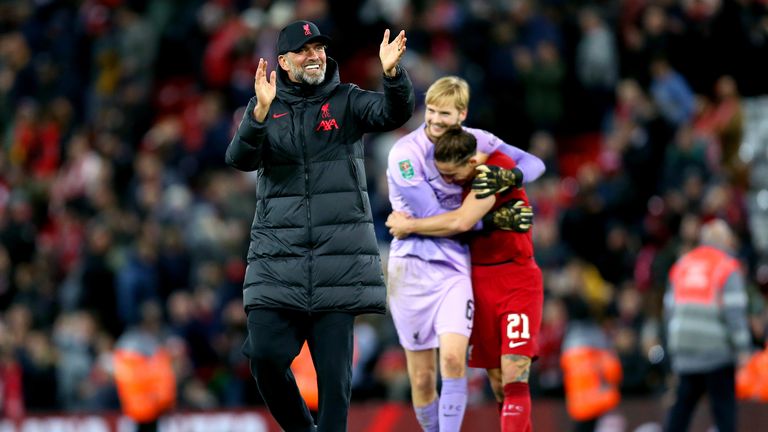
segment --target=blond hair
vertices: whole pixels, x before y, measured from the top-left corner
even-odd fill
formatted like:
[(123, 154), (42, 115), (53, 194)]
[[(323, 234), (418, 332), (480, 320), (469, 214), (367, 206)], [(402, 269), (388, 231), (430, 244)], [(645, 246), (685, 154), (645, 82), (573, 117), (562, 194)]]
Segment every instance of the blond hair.
[(426, 92), (425, 103), (429, 105), (443, 106), (452, 105), (460, 111), (465, 111), (468, 107), (470, 94), (468, 83), (462, 78), (455, 76), (447, 76), (439, 79), (432, 84)]

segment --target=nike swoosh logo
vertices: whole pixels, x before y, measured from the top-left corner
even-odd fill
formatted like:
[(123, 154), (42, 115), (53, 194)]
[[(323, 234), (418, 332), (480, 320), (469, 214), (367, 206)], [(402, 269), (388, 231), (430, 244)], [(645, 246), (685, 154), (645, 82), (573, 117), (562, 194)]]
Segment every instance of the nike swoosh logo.
[(515, 348), (526, 344), (528, 342), (526, 341), (523, 341), (519, 342), (510, 342), (509, 345), (510, 348)]
[(272, 118), (276, 119), (284, 116), (288, 114), (287, 111), (286, 113), (274, 114), (273, 114)]

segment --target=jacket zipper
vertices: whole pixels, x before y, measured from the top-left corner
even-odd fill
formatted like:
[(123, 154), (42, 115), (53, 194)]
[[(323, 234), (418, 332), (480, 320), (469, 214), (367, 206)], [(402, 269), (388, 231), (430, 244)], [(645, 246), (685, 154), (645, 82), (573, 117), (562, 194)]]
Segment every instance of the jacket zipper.
[(256, 218), (256, 222), (261, 223), (263, 218), (264, 206), (264, 191), (266, 190), (264, 184), (264, 168), (263, 168), (257, 172), (257, 197)]
[(307, 222), (307, 245), (309, 249), (308, 277), (309, 291), (307, 310), (310, 315), (312, 313), (313, 281), (313, 262), (314, 258), (313, 253), (311, 215), (310, 203), (309, 160), (309, 154), (306, 142), (304, 116), (305, 118), (305, 108), (303, 105), (298, 121), (298, 126), (300, 131), (301, 143), (304, 155), (304, 168), (305, 190), (305, 199)]
[(351, 149), (348, 154), (349, 162), (350, 163), (355, 184), (355, 187), (358, 193), (358, 197), (362, 208), (364, 213), (367, 213), (366, 205), (365, 203), (366, 201), (363, 195), (363, 191), (361, 186), (358, 180), (358, 172), (355, 161)]

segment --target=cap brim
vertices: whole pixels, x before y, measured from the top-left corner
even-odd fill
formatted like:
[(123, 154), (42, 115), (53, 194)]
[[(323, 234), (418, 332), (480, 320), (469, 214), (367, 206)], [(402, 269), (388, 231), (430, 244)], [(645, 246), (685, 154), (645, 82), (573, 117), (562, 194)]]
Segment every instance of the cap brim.
[(320, 41), (326, 43), (324, 44), (328, 44), (331, 42), (331, 38), (325, 35), (318, 35), (311, 37), (304, 41), (300, 44), (294, 47), (292, 47), (284, 51), (279, 53), (279, 55), (283, 55), (287, 52), (295, 52), (299, 50), (303, 46), (309, 43)]

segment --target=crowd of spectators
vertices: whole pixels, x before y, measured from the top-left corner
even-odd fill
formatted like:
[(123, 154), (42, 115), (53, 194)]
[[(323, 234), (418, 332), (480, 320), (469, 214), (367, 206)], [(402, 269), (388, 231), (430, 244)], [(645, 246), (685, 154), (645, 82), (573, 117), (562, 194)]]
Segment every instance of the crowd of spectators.
[[(768, 3), (764, 0), (625, 0), (621, 1), (509, 0), (70, 0), (0, 1), (0, 374), (6, 397), (20, 399), (26, 412), (115, 410), (117, 401), (110, 373), (110, 357), (115, 340), (126, 329), (140, 324), (161, 334), (173, 356), (179, 380), (179, 408), (204, 409), (258, 405), (259, 396), (240, 348), (246, 334), (241, 289), (256, 177), (225, 167), (223, 155), (241, 111), (253, 93), (253, 75), (260, 56), (274, 63), (277, 31), (293, 19), (310, 19), (333, 38), (328, 54), (339, 62), (342, 80), (377, 89), (381, 80), (376, 48), (383, 28), (406, 29), (409, 43), (404, 65), (412, 77), (419, 102), (432, 80), (451, 73), (468, 79), (473, 90), (467, 125), (488, 129), (507, 142), (536, 154), (548, 164), (545, 176), (527, 187), (536, 211), (534, 237), (537, 260), (544, 272), (546, 296), (540, 355), (532, 382), (536, 396), (562, 394), (558, 350), (570, 319), (594, 319), (605, 328), (618, 350), (626, 376), (621, 387), (625, 395), (655, 395), (668, 389), (660, 311), (667, 271), (678, 255), (694, 245), (700, 224), (713, 217), (724, 217), (741, 236), (739, 255), (749, 276), (755, 345), (765, 340), (763, 300), (768, 284), (768, 245), (753, 242), (747, 198), (753, 190), (752, 162), (742, 149), (746, 130), (755, 119), (744, 114), (744, 103), (768, 92)], [(405, 361), (389, 317), (362, 316), (356, 324), (357, 357), (353, 399), (408, 399)], [(389, 211), (384, 173), (388, 148), (398, 137), (421, 124), (421, 107), (403, 130), (368, 137), (368, 175), (377, 231), (384, 258), (389, 238), (383, 223)], [(473, 378), (471, 401), (489, 400), (479, 375)]]

